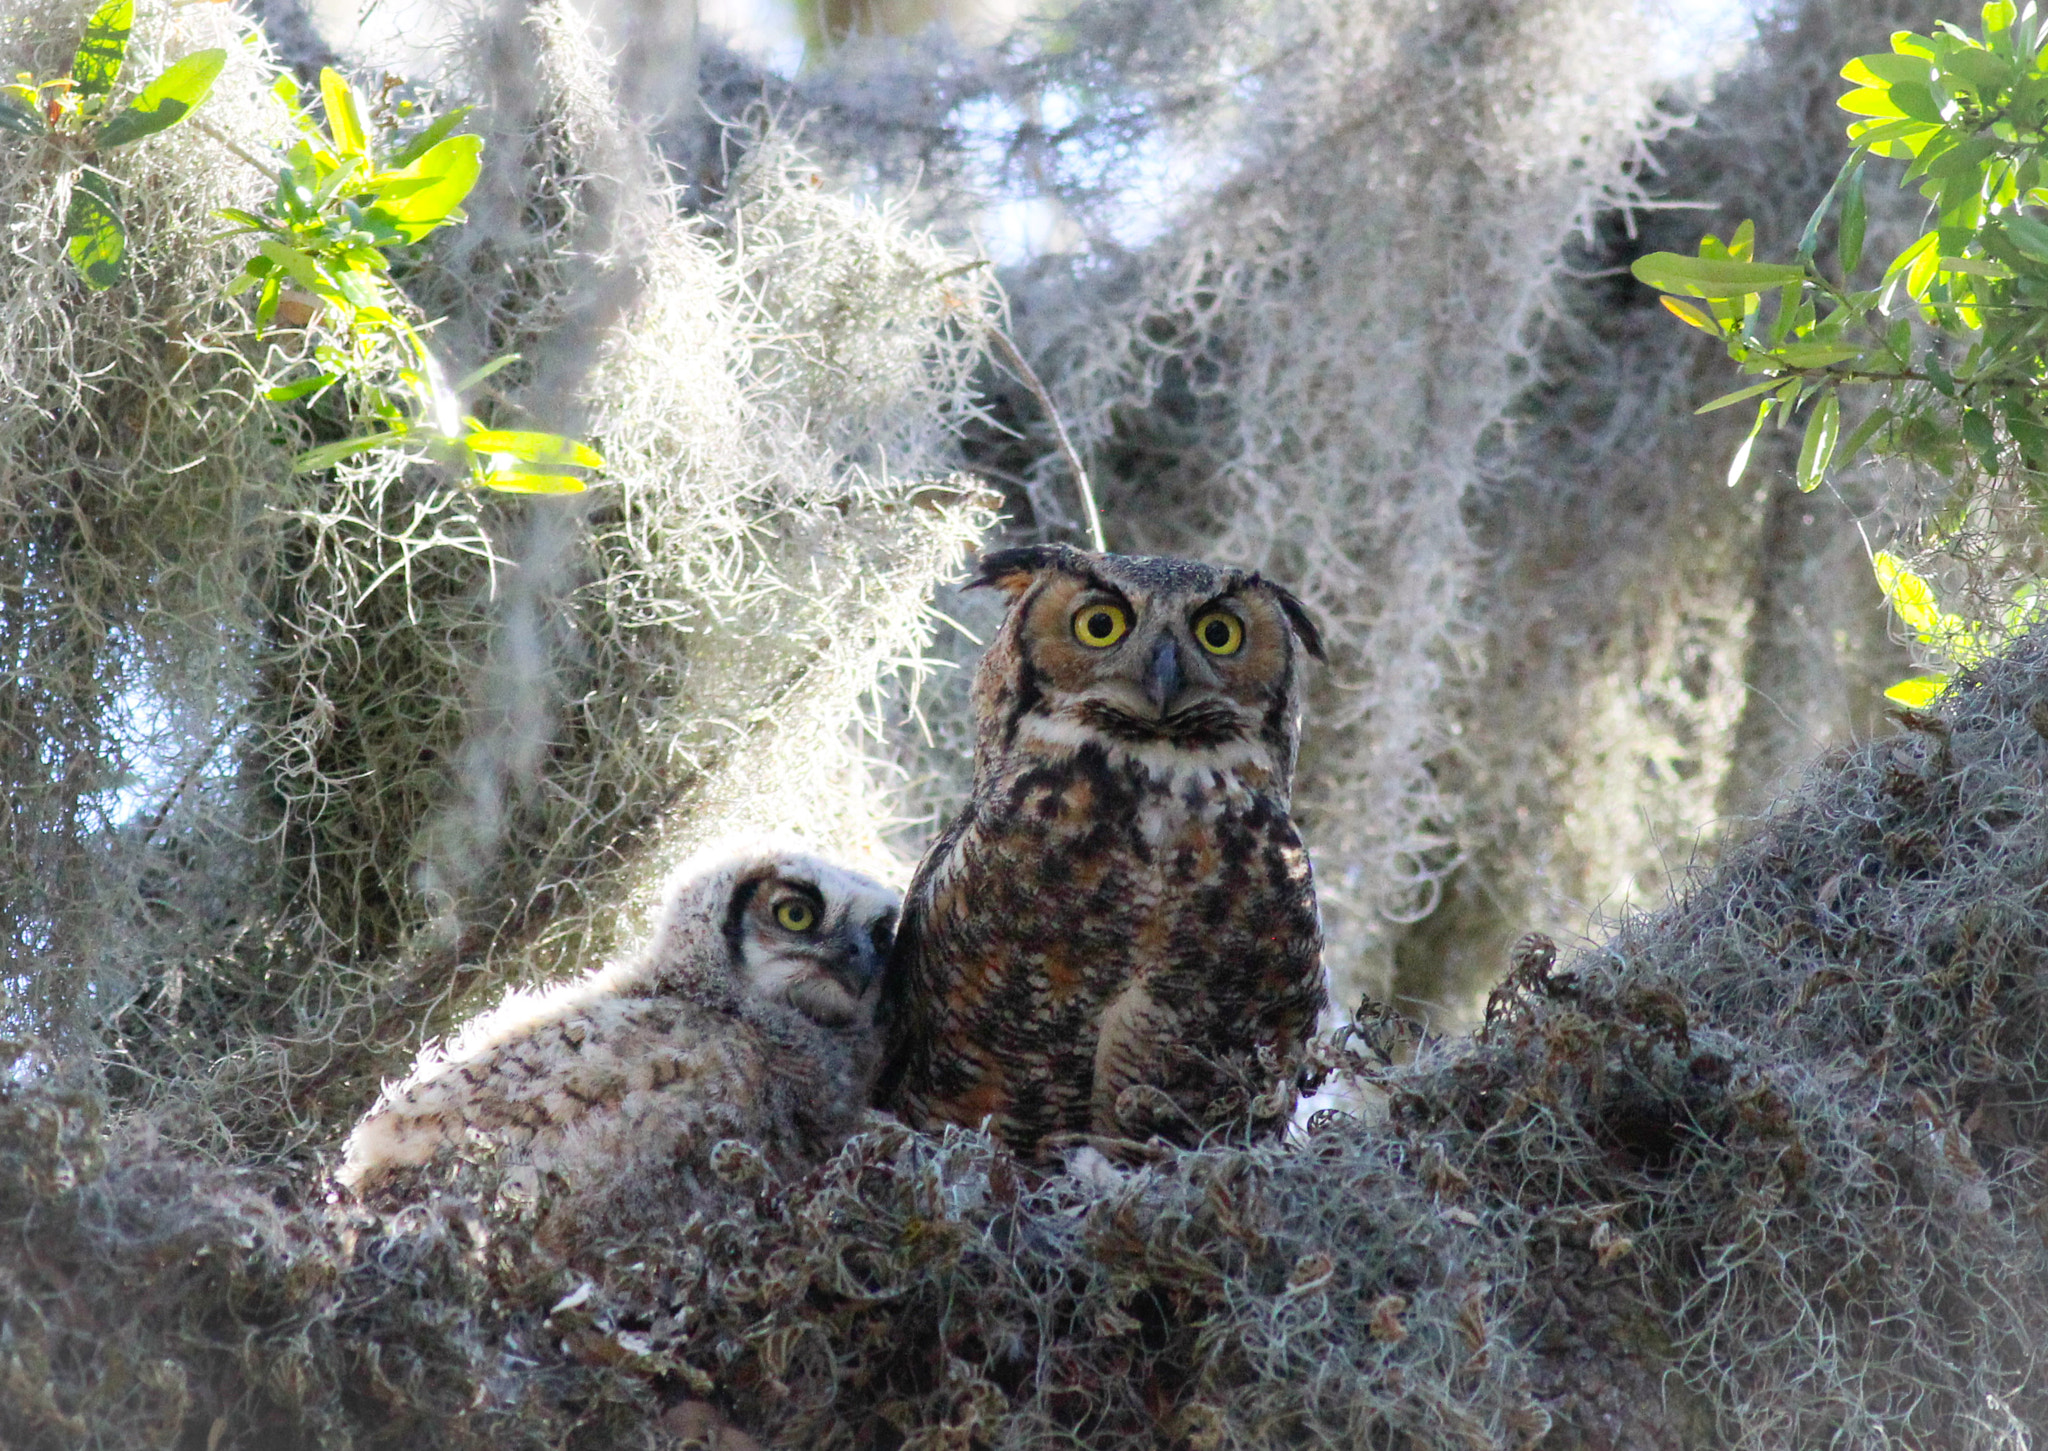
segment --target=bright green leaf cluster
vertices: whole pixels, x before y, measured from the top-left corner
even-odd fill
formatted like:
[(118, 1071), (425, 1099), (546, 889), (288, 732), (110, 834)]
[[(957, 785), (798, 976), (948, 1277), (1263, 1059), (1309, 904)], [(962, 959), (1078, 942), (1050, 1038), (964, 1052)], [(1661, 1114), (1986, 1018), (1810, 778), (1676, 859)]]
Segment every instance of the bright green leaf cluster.
[[(1940, 524), (1953, 528), (1984, 478), (2016, 480), (2040, 507), (2048, 507), (2048, 90), (2048, 35), (2034, 2), (1984, 4), (1978, 35), (1944, 21), (1933, 34), (1896, 32), (1889, 52), (1855, 57), (1843, 69), (1851, 155), (1804, 230), (1793, 260), (1780, 264), (1754, 260), (1754, 229), (1747, 221), (1728, 243), (1705, 237), (1695, 258), (1661, 252), (1638, 260), (1632, 270), (1678, 318), (1720, 340), (1743, 372), (1762, 379), (1714, 399), (1701, 412), (1755, 400), (1754, 422), (1728, 473), (1737, 482), (1765, 423), (1806, 416), (1796, 481), (1808, 490), (1867, 450), (1918, 457), (1951, 479), (1954, 490)], [(1929, 202), (1927, 228), (1872, 278), (1864, 267), (1866, 169), (1872, 157), (1906, 162), (1902, 184), (1916, 187)], [(1898, 612), (1929, 647), (1962, 665), (1983, 643), (1958, 617), (1938, 612), (1930, 586), (1882, 554), (1878, 576)], [(1842, 436), (1845, 388), (1878, 393), (1847, 437)], [(1936, 675), (1894, 687), (1925, 701), (1947, 678)], [(1836, 235), (1832, 258), (1822, 258), (1821, 239), (1830, 218)]]
[[(106, 0), (89, 19), (67, 75), (39, 81), (26, 75), (0, 88), (0, 128), (33, 137), (52, 135), (83, 138), (90, 158), (164, 130), (184, 119), (204, 101), (226, 62), (224, 49), (202, 50), (183, 57), (147, 84), (124, 109), (107, 110), (126, 58), (133, 18), (133, 0)], [(125, 274), (127, 238), (117, 182), (89, 161), (74, 174), (63, 234), (68, 258), (89, 288), (104, 291)]]
[(389, 159), (374, 155), (358, 95), (343, 77), (327, 69), (320, 80), (328, 128), (298, 107), (296, 85), (285, 77), (275, 89), (297, 118), (302, 137), (283, 154), (276, 195), (257, 213), (229, 209), (220, 213), (256, 239), (256, 250), (229, 290), (258, 289), (258, 322), (271, 325), (289, 288), (336, 309), (356, 328), (393, 322), (399, 302), (390, 280), (390, 260), (385, 250), (418, 241), (443, 224), (463, 220), (460, 205), (480, 174), (481, 137), (449, 134), (470, 108), (459, 108), (442, 116)]
[[(1873, 570), (1886, 598), (1902, 621), (1913, 630), (1920, 643), (1961, 670), (1979, 662), (1994, 652), (2000, 633), (2010, 636), (2038, 620), (2043, 586), (2038, 580), (2021, 588), (2010, 604), (1998, 632), (1940, 608), (1933, 585), (1890, 552), (1878, 551), (1873, 556)], [(1930, 672), (1899, 682), (1884, 692), (1890, 698), (1912, 708), (1922, 708), (1937, 698), (1951, 683), (1950, 672)]]
[[(1708, 408), (1759, 397), (1754, 435), (1774, 413), (1781, 421), (1808, 412), (1798, 482), (1807, 489), (1869, 447), (1918, 454), (1948, 469), (2048, 479), (2048, 224), (2037, 213), (2048, 212), (2048, 48), (2034, 5), (1984, 5), (1980, 37), (1946, 23), (1933, 35), (1897, 32), (1890, 52), (1856, 57), (1844, 67), (1852, 155), (1807, 226), (1791, 264), (1751, 261), (1748, 226), (1729, 247), (1707, 237), (1697, 258), (1662, 252), (1638, 260), (1634, 275), (1669, 295), (1664, 304), (1683, 320), (1721, 339), (1742, 369), (1768, 380), (1717, 399)], [(1931, 226), (1896, 256), (1868, 288), (1857, 288), (1866, 220), (1863, 173), (1872, 156), (1907, 161), (1904, 180), (1929, 198)], [(1880, 386), (1887, 394), (1847, 439), (1840, 438), (1841, 387)], [(1837, 222), (1834, 267), (1823, 266), (1818, 242), (1830, 216)], [(1929, 331), (1916, 337), (1916, 316)]]
[(479, 485), (519, 492), (573, 492), (584, 488), (584, 472), (602, 468), (602, 459), (584, 444), (551, 434), (493, 429), (464, 413), (460, 392), (514, 359), (499, 359), (472, 378), (451, 385), (410, 315), (391, 274), (392, 254), (463, 218), (460, 206), (480, 175), (481, 137), (452, 134), (470, 108), (462, 107), (441, 115), (386, 156), (360, 97), (344, 78), (329, 69), (320, 76), (323, 123), (299, 107), (294, 83), (280, 79), (277, 92), (296, 116), (301, 137), (283, 154), (275, 196), (258, 211), (222, 211), (255, 246), (229, 291), (255, 290), (258, 325), (304, 325), (322, 317), (343, 343), (316, 346), (314, 373), (268, 391), (278, 403), (312, 397), (345, 380), (358, 395), (359, 409), (378, 419), (372, 432), (311, 450), (296, 460), (300, 469), (323, 468), (376, 448), (411, 448), (457, 466)]

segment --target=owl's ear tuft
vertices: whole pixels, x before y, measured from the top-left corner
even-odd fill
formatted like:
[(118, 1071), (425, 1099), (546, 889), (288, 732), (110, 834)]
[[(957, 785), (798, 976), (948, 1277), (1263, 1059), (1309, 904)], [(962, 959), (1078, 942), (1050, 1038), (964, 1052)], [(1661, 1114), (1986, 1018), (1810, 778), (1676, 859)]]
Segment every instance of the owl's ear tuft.
[(1013, 600), (1045, 572), (1071, 566), (1078, 553), (1068, 545), (1042, 544), (1016, 547), (988, 552), (980, 556), (973, 576), (965, 588), (993, 587), (1001, 590)]
[(1320, 662), (1327, 663), (1327, 657), (1321, 633), (1307, 609), (1296, 596), (1286, 589), (1262, 579), (1258, 582), (1265, 588), (1271, 591), (1297, 636), (1310, 655)]

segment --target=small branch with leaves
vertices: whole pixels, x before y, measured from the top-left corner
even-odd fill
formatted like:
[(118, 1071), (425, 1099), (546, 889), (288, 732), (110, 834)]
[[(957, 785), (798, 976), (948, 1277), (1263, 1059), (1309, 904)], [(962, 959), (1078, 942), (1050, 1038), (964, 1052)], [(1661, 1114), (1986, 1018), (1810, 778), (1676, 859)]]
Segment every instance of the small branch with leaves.
[[(225, 209), (220, 213), (255, 249), (228, 286), (230, 294), (253, 290), (258, 331), (280, 324), (319, 329), (310, 373), (267, 390), (273, 403), (311, 402), (337, 385), (349, 391), (351, 417), (375, 420), (370, 431), (309, 450), (295, 461), (301, 470), (322, 469), (371, 450), (390, 449), (432, 458), (478, 486), (527, 493), (577, 493), (604, 461), (588, 444), (549, 432), (489, 425), (466, 412), (463, 392), (517, 359), (509, 354), (452, 383), (424, 336), (425, 327), (392, 278), (392, 260), (441, 227), (464, 220), (461, 206), (480, 174), (481, 137), (454, 133), (470, 107), (451, 109), (386, 150), (382, 129), (371, 126), (360, 98), (344, 78), (328, 69), (319, 82), (325, 125), (301, 105), (296, 82), (281, 76), (273, 90), (295, 120), (300, 138), (267, 163), (205, 128), (243, 162), (276, 179), (276, 194), (256, 210)], [(114, 104), (134, 25), (134, 0), (105, 0), (89, 19), (66, 74), (38, 79), (26, 74), (0, 88), (0, 130), (63, 143), (62, 155), (77, 158), (62, 235), (68, 259), (87, 288), (104, 292), (128, 275), (128, 233), (120, 186), (99, 164), (101, 156), (185, 121), (206, 100), (228, 57), (224, 49), (197, 50), (171, 64), (122, 107)]]
[[(1740, 480), (1765, 423), (1807, 417), (1795, 477), (1806, 491), (1865, 453), (1917, 458), (1949, 477), (1953, 494), (1940, 517), (1960, 521), (1974, 491), (1989, 479), (2013, 483), (2040, 509), (2048, 509), (2048, 33), (2033, 2), (1984, 4), (1977, 35), (1945, 21), (1933, 33), (1895, 32), (1891, 52), (1857, 56), (1843, 67), (1850, 156), (1804, 229), (1792, 261), (1757, 261), (1754, 224), (1745, 221), (1729, 240), (1703, 237), (1697, 257), (1660, 251), (1638, 259), (1631, 269), (1677, 318), (1721, 341), (1742, 371), (1761, 379), (1704, 404), (1702, 413), (1755, 400), (1756, 419), (1727, 471), (1730, 485)], [(1906, 162), (1902, 185), (1916, 185), (1929, 202), (1928, 226), (1866, 286), (1858, 286), (1867, 222), (1865, 175), (1872, 157)], [(1933, 604), (1932, 586), (1882, 553), (1873, 564), (1890, 600), (1923, 643), (1960, 666), (1990, 647)], [(1847, 438), (1842, 437), (1843, 393), (1851, 389), (1883, 391)], [(1894, 697), (1923, 705), (1947, 680), (1940, 672), (1894, 686)], [(2032, 618), (2033, 586), (2028, 586), (2005, 627)], [(1835, 224), (1832, 270), (1821, 262), (1820, 240), (1829, 220)]]
[(65, 139), (83, 148), (85, 159), (73, 175), (63, 235), (68, 260), (89, 289), (103, 291), (126, 276), (127, 233), (118, 183), (96, 164), (100, 155), (162, 131), (185, 119), (205, 100), (227, 59), (225, 49), (205, 49), (184, 56), (148, 82), (128, 105), (115, 109), (112, 98), (126, 59), (133, 20), (133, 0), (107, 0), (90, 17), (67, 74), (40, 79), (24, 74), (0, 88), (0, 127), (31, 137)]
[(392, 257), (446, 225), (464, 220), (461, 205), (480, 175), (482, 138), (454, 132), (471, 107), (451, 109), (385, 155), (356, 91), (331, 68), (320, 76), (325, 125), (298, 105), (296, 85), (282, 77), (274, 89), (295, 117), (302, 137), (283, 153), (276, 195), (257, 211), (222, 211), (255, 248), (228, 291), (255, 291), (258, 326), (322, 324), (332, 338), (313, 348), (314, 372), (268, 391), (273, 402), (310, 400), (339, 385), (355, 393), (354, 415), (374, 418), (372, 431), (309, 450), (295, 461), (301, 470), (322, 469), (375, 449), (414, 452), (453, 467), (479, 486), (528, 494), (578, 492), (604, 461), (585, 443), (544, 431), (490, 427), (464, 410), (463, 393), (517, 358), (503, 355), (459, 381), (450, 381), (391, 276)]

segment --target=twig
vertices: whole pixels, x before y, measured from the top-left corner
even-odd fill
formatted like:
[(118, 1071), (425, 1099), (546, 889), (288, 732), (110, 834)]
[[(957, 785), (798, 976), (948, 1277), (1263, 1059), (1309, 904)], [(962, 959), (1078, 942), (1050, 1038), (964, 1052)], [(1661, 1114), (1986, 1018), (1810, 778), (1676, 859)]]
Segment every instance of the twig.
[(1037, 400), (1052, 425), (1060, 452), (1073, 473), (1084, 508), (1091, 545), (1098, 552), (1108, 553), (1100, 515), (1088, 475), (1046, 388), (1002, 327), (990, 322), (988, 331), (999, 357), (1015, 373)]
[(231, 717), (216, 732), (205, 753), (193, 762), (168, 796), (150, 817), (141, 844), (146, 848), (154, 839), (178, 801), (194, 782), (201, 770), (213, 760), (236, 723)]
[(203, 120), (195, 119), (189, 123), (194, 127), (225, 147), (242, 160), (267, 178), (274, 180), (276, 176), (276, 168), (258, 159), (231, 137), (213, 127)]

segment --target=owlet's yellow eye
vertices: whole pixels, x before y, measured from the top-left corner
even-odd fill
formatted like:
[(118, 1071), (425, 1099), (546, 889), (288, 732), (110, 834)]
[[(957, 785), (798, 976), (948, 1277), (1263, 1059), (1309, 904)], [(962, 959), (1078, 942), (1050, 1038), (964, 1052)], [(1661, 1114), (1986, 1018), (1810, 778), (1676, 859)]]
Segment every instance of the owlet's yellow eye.
[(801, 899), (791, 898), (780, 903), (773, 909), (776, 920), (780, 926), (791, 932), (802, 933), (811, 931), (817, 925), (817, 913), (809, 903)]
[(1073, 631), (1076, 638), (1085, 645), (1097, 648), (1105, 648), (1114, 644), (1126, 634), (1129, 628), (1129, 620), (1124, 610), (1114, 604), (1095, 603), (1084, 606), (1073, 618)]
[(1244, 629), (1240, 620), (1231, 613), (1220, 609), (1206, 612), (1194, 621), (1193, 632), (1197, 641), (1205, 651), (1215, 655), (1224, 656), (1236, 653), (1244, 644)]

